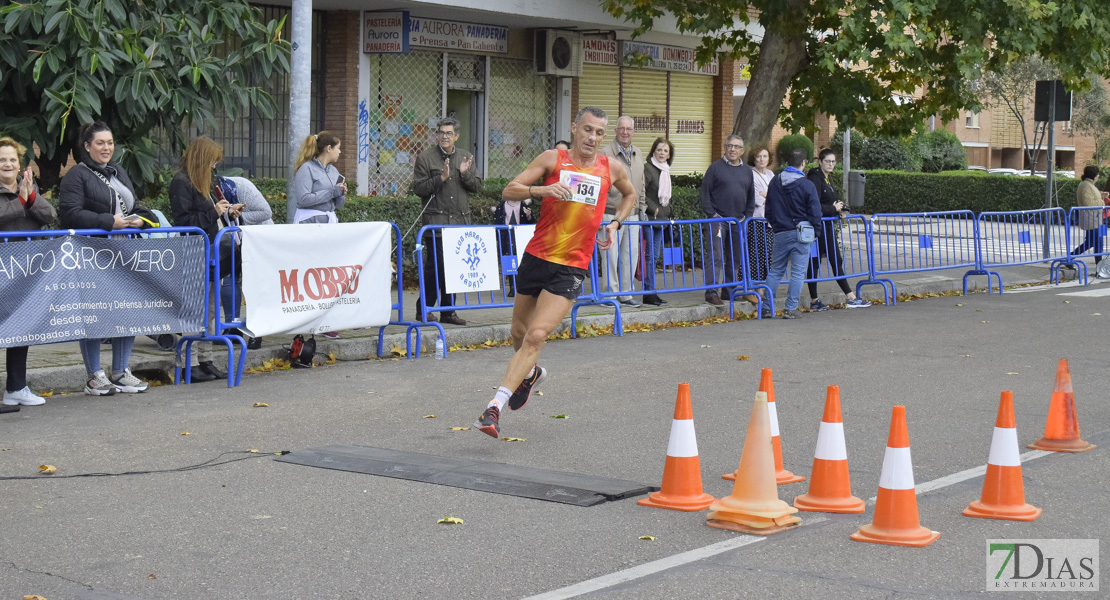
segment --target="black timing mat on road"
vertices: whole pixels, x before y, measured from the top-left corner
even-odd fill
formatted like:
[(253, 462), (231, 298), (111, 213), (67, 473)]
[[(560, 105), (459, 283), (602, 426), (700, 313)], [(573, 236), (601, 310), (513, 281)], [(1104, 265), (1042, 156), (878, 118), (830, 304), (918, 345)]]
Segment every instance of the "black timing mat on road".
[(355, 445), (337, 445), (296, 451), (276, 459), (282, 462), (383, 476), (581, 506), (591, 506), (601, 503), (649, 493), (660, 488), (629, 481), (467, 459), (451, 458), (419, 453)]

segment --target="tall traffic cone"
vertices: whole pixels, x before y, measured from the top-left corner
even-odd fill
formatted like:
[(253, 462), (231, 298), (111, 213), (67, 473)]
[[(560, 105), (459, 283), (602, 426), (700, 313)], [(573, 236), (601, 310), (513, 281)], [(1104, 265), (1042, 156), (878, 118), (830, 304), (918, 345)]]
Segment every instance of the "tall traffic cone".
[[(781, 449), (781, 445), (773, 385), (772, 372), (771, 368), (762, 368), (761, 380), (758, 390), (767, 394), (768, 409), (776, 475), (776, 482), (780, 485), (803, 481), (806, 477), (796, 475), (788, 470), (784, 469)], [(722, 479), (735, 480), (736, 472), (722, 475)]]
[(797, 510), (778, 498), (771, 441), (767, 396), (765, 392), (759, 391), (756, 395), (732, 494), (712, 504), (706, 521), (709, 526), (757, 535), (765, 535), (781, 531), (796, 525), (800, 522), (800, 518), (792, 516)]
[(1058, 364), (1055, 387), (1051, 400), (1045, 428), (1044, 436), (1027, 447), (1035, 449), (1063, 452), (1081, 452), (1093, 449), (1096, 446), (1081, 439), (1075, 404), (1075, 399), (1067, 359), (1061, 359)]
[(941, 535), (920, 525), (915, 490), (908, 432), (904, 406), (893, 406), (892, 420), (882, 470), (873, 520), (871, 524), (862, 526), (858, 531), (850, 536), (851, 540), (893, 545), (921, 547), (929, 545)]
[(851, 495), (850, 481), (838, 386), (830, 385), (828, 389), (824, 413), (820, 427), (810, 479), (809, 493), (794, 498), (793, 505), (800, 510), (839, 513), (861, 513), (865, 511), (865, 504), (863, 500)]
[(1042, 510), (1025, 502), (1021, 467), (1013, 405), (1012, 392), (1002, 391), (998, 413), (992, 439), (982, 494), (980, 500), (971, 502), (963, 512), (964, 516), (1024, 521), (1033, 521), (1041, 514)]
[(688, 383), (680, 383), (677, 397), (668, 446), (661, 489), (638, 501), (639, 505), (685, 511), (696, 511), (703, 510), (715, 501), (714, 497), (703, 492), (702, 481)]

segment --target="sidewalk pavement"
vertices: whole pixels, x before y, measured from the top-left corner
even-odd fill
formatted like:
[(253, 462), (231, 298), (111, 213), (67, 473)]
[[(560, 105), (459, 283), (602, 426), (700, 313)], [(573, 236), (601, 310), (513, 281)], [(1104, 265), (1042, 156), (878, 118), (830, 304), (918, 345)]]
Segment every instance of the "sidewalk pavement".
[[(35, 392), (80, 392), (86, 379), (78, 344), (70, 342), (31, 347), (28, 360), (28, 384)], [(694, 321), (714, 316), (728, 316), (728, 306), (714, 307), (705, 303), (703, 290), (660, 294), (668, 304), (661, 307), (646, 305), (636, 308), (621, 307), (623, 323), (664, 323), (674, 321)], [(468, 322), (466, 326), (444, 325), (448, 346), (478, 344), (491, 340), (503, 340), (509, 337), (512, 309), (506, 307), (461, 310), (457, 313)], [(317, 361), (323, 360), (331, 352), (340, 360), (373, 359), (377, 349), (378, 328), (342, 331), (340, 338), (317, 337)], [(908, 273), (893, 278), (898, 296), (962, 291), (963, 268), (938, 271)], [(155, 341), (139, 335), (134, 346), (130, 368), (141, 377), (159, 377), (172, 381), (175, 353), (160, 351)], [(1050, 278), (1047, 264), (1000, 268), (1006, 287), (1046, 282)], [(290, 343), (291, 336), (272, 336), (264, 338), (262, 349), (247, 351), (247, 369), (276, 357), (288, 357), (281, 345)], [(602, 306), (583, 306), (578, 313), (578, 322), (584, 325), (604, 326), (613, 324), (615, 310)], [(825, 304), (840, 305), (846, 300), (834, 281), (818, 283), (819, 293)], [(405, 327), (387, 326), (385, 332), (383, 350), (387, 357), (394, 344), (405, 348)], [(421, 356), (431, 356), (438, 333), (434, 326), (421, 328)], [(883, 288), (877, 284), (863, 287), (862, 298), (878, 302), (871, 310), (882, 310)], [(409, 319), (417, 300), (416, 290), (405, 290), (403, 307)], [(754, 312), (754, 305), (738, 299), (735, 305), (737, 319)], [(986, 291), (986, 276), (969, 278), (969, 291)], [(226, 369), (226, 355), (221, 346), (217, 346), (216, 365), (222, 370)], [(104, 344), (101, 364), (110, 365), (111, 357), (110, 345)], [(781, 287), (776, 296), (777, 311), (782, 309), (786, 289)], [(803, 285), (801, 307), (809, 304), (808, 293)], [(1063, 271), (1064, 280), (1075, 279), (1074, 272)], [(1089, 281), (1093, 281), (1094, 270), (1088, 260)], [(570, 325), (569, 315), (557, 331), (561, 331)], [(221, 380), (202, 385), (226, 385)], [(836, 318), (834, 312), (819, 318)], [(850, 279), (853, 290), (857, 279)]]

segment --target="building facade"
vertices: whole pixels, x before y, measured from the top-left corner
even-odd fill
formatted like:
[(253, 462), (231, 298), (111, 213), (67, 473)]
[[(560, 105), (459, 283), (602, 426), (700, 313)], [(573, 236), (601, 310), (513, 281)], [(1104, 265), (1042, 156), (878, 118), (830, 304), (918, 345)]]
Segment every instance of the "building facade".
[[(421, 151), (434, 144), (435, 121), (447, 115), (461, 122), (458, 145), (474, 153), (480, 174), (486, 178), (514, 178), (534, 157), (560, 139), (569, 139), (571, 118), (580, 107), (598, 105), (609, 113), (611, 130), (618, 115), (632, 116), (638, 128), (634, 142), (646, 151), (656, 137), (668, 137), (676, 147), (674, 173), (702, 172), (717, 155), (731, 126), (732, 63), (716, 61), (699, 67), (692, 51), (700, 39), (681, 35), (667, 22), (633, 42), (629, 25), (606, 14), (597, 0), (567, 0), (555, 3), (530, 0), (474, 0), (465, 6), (441, 1), (408, 1), (386, 4), (371, 0), (318, 0), (314, 2), (312, 129), (335, 132), (344, 143), (337, 167), (366, 195), (396, 196), (408, 194), (413, 164)], [(247, 118), (219, 124), (211, 134), (224, 145), (230, 164), (243, 167), (251, 176), (283, 176), (288, 155), (241, 133), (259, 128)], [(266, 124), (267, 138), (287, 138), (288, 82), (275, 82), (274, 93), (281, 114)], [(287, 7), (266, 7), (267, 15), (288, 11)]]

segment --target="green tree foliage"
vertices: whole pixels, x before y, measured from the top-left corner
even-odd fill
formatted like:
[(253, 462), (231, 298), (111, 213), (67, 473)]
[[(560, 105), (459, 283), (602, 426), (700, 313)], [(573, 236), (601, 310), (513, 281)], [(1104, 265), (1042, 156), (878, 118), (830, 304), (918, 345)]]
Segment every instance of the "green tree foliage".
[(1090, 89), (1077, 95), (1074, 100), (1072, 124), (1077, 133), (1091, 135), (1095, 141), (1095, 151), (1092, 160), (1095, 165), (1101, 165), (1110, 159), (1110, 100), (1108, 96), (1106, 84), (1102, 80), (1094, 79)]
[(786, 165), (789, 154), (796, 148), (800, 148), (804, 150), (808, 161), (814, 157), (814, 146), (812, 141), (806, 136), (799, 134), (791, 134), (780, 139), (776, 149), (776, 154), (779, 165)]
[(938, 115), (945, 121), (956, 120), (961, 109), (978, 109), (980, 105), (974, 85), (984, 71), (992, 72), (1028, 56), (1038, 55), (1057, 66), (1070, 88), (1087, 88), (1089, 73), (1110, 76), (1110, 3), (1103, 0), (1072, 0), (1065, 2), (1039, 0), (697, 0), (602, 0), (607, 11), (634, 24), (636, 36), (653, 28), (656, 19), (672, 14), (681, 32), (702, 36), (697, 57), (704, 62), (721, 52), (750, 60), (753, 74), (733, 130), (751, 144), (768, 141), (777, 120), (794, 130), (812, 125), (818, 112), (835, 116), (839, 123), (867, 134), (908, 135), (930, 116)]
[(32, 141), (40, 147), (38, 162), (43, 188), (53, 187), (82, 124), (98, 119), (110, 124), (117, 144), (117, 156), (132, 177), (151, 183), (156, 177), (160, 155), (179, 153), (193, 130), (224, 116), (235, 116), (250, 108), (268, 116), (274, 114), (275, 101), (258, 85), (277, 73), (289, 71), (289, 43), (280, 38), (284, 20), (262, 23), (260, 11), (243, 0), (141, 0), (27, 0), (0, 8), (0, 130), (31, 146)]
[(921, 171), (929, 173), (935, 173), (943, 171), (965, 170), (967, 166), (966, 152), (959, 138), (954, 134), (946, 130), (934, 130), (936, 131), (917, 135), (910, 141), (918, 145), (921, 158)]

